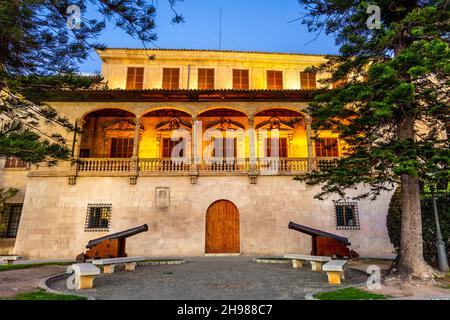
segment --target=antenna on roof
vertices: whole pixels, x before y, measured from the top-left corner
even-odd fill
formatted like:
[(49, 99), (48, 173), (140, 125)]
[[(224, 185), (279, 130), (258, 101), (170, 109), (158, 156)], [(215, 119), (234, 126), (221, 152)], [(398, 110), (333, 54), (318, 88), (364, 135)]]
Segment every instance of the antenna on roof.
[(222, 7), (220, 7), (220, 14), (219, 23), (220, 27), (219, 28), (219, 50), (223, 49), (222, 48)]

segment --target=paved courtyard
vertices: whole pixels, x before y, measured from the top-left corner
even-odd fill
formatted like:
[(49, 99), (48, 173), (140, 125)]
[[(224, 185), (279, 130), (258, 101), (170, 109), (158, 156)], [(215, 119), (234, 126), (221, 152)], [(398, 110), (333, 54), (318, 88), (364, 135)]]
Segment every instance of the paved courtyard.
[[(133, 272), (125, 272), (119, 271), (114, 274), (98, 276), (95, 280), (95, 289), (79, 291), (80, 293), (92, 296), (99, 300), (106, 299), (161, 300), (166, 299), (172, 300), (221, 299), (263, 300), (270, 299), (303, 299), (306, 293), (314, 293), (330, 287), (328, 286), (326, 272), (312, 272), (309, 265), (301, 269), (293, 269), (291, 264), (258, 264), (253, 262), (253, 258), (247, 257), (202, 257), (200, 258), (186, 258), (186, 264), (139, 267)], [(343, 285), (357, 284), (365, 281), (366, 277), (362, 272), (347, 270)], [(66, 289), (64, 279), (51, 284), (51, 288), (64, 292), (70, 292)]]

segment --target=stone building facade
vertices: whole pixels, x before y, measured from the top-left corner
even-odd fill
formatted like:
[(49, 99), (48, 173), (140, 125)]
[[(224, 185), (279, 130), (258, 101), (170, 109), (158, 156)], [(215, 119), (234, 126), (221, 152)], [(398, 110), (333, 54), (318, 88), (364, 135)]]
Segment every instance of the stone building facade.
[(13, 219), (6, 223), (11, 232), (0, 240), (1, 254), (18, 254), (31, 258), (73, 258), (83, 251), (88, 240), (144, 224), (149, 225), (149, 231), (130, 238), (127, 243), (128, 255), (167, 256), (196, 256), (208, 254), (279, 255), (292, 252), (307, 253), (311, 251), (310, 238), (287, 228), (289, 221), (348, 237), (354, 250), (363, 255), (380, 255), (392, 253), (385, 222), (390, 194), (382, 194), (378, 200), (354, 202), (347, 199), (331, 198), (322, 202), (313, 198), (321, 188), (292, 180), (296, 176), (330, 165), (345, 152), (345, 145), (338, 140), (336, 131), (313, 132), (310, 125), (314, 119), (304, 112), (312, 92), (328, 74), (313, 73), (310, 68), (323, 63), (326, 57), (314, 55), (224, 51), (107, 49), (98, 52), (103, 62), (102, 72), (110, 89), (50, 93), (46, 102), (82, 130), (78, 135), (64, 133), (73, 148), (72, 161), (61, 162), (54, 168), (30, 167), (7, 158), (1, 164), (0, 186), (15, 186), (21, 190), (9, 205), (10, 217), (21, 208), (20, 223)]

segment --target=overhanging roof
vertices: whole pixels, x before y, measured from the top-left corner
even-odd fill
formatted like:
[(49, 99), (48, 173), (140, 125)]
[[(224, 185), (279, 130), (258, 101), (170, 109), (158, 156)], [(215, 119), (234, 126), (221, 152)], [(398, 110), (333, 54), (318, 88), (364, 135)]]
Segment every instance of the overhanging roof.
[(285, 102), (307, 102), (312, 100), (312, 95), (313, 91), (307, 90), (235, 90), (231, 89), (223, 90), (173, 90), (150, 89), (146, 90), (86, 90), (70, 91), (66, 90), (54, 91), (42, 91), (36, 99), (40, 101), (53, 102), (168, 102), (190, 102), (235, 101), (239, 102), (252, 101)]

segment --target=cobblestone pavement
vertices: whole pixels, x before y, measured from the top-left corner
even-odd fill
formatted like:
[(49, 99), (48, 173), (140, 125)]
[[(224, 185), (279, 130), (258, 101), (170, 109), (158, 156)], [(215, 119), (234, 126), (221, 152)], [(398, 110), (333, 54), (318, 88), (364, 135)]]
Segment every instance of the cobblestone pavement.
[[(119, 271), (111, 275), (103, 275), (96, 277), (93, 289), (76, 292), (92, 296), (99, 300), (106, 299), (161, 300), (165, 299), (174, 300), (184, 299), (188, 300), (229, 299), (255, 300), (278, 299), (304, 299), (305, 294), (310, 292), (314, 293), (329, 288), (326, 273), (322, 272), (312, 272), (309, 265), (301, 269), (293, 269), (291, 264), (255, 264), (250, 257), (203, 257), (199, 258), (186, 258), (186, 264), (178, 265), (165, 265), (145, 267), (139, 267), (133, 272)], [(366, 277), (362, 272), (347, 270), (342, 286), (365, 282)], [(54, 283), (49, 287), (64, 292), (71, 292), (66, 289), (64, 279)]]
[(38, 287), (40, 279), (56, 274), (63, 273), (68, 268), (64, 266), (43, 266), (41, 267), (24, 269), (18, 270), (4, 271), (0, 272), (0, 297), (11, 297), (20, 293), (31, 292), (36, 291)]

